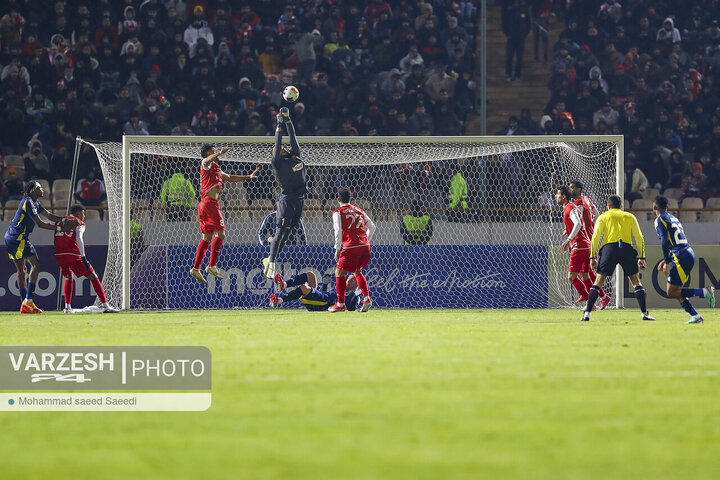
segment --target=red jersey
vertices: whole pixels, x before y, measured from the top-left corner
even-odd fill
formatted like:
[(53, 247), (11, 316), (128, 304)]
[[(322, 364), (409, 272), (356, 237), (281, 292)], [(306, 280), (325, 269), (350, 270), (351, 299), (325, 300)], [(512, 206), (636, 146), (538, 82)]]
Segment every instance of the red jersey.
[(583, 226), (590, 238), (592, 237), (594, 230), (594, 225), (596, 218), (595, 213), (595, 209), (590, 198), (582, 194), (578, 199), (574, 200), (574, 204), (578, 207), (583, 224)]
[(584, 226), (578, 207), (573, 203), (569, 203), (565, 205), (563, 212), (563, 218), (565, 226), (565, 234), (569, 237), (575, 226), (575, 222), (579, 224), (579, 229), (571, 241), (571, 247), (574, 249), (578, 249), (582, 250), (586, 249), (590, 249), (590, 239)]
[(343, 204), (333, 212), (333, 223), (335, 231), (335, 250), (351, 248), (370, 245), (370, 238), (375, 227), (372, 221), (362, 209), (351, 204)]
[(105, 187), (103, 183), (100, 179), (95, 179), (91, 182), (86, 179), (82, 179), (78, 184), (76, 191), (80, 196), (84, 200), (100, 200), (102, 196), (105, 192)]
[(62, 218), (72, 219), (77, 221), (80, 223), (74, 230), (67, 232), (56, 232), (54, 236), (55, 254), (57, 256), (68, 256), (81, 257), (85, 256), (84, 248), (83, 235), (85, 228), (85, 224), (77, 218), (72, 216), (65, 216)]
[(204, 198), (209, 190), (218, 185), (221, 193), (222, 192), (223, 182), (221, 175), (222, 173), (221, 169), (217, 162), (213, 161), (207, 170), (201, 165), (201, 198)]

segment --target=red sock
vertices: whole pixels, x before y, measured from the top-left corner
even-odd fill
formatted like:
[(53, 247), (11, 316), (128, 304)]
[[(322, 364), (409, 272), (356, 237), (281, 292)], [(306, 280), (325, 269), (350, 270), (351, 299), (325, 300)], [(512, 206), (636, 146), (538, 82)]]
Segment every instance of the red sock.
[(337, 300), (337, 304), (341, 305), (345, 303), (346, 283), (346, 277), (336, 277), (336, 286)]
[(92, 285), (101, 303), (106, 303), (106, 296), (102, 285), (99, 279), (100, 278), (94, 277), (96, 278), (91, 279)]
[(219, 237), (215, 237), (212, 242), (211, 247), (211, 251), (210, 255), (209, 266), (215, 266), (217, 263), (218, 257), (223, 244), (223, 240)]
[(586, 286), (583, 282), (579, 277), (576, 277), (576, 278), (572, 280), (572, 284), (575, 288), (583, 300), (587, 300), (588, 298), (588, 290)]
[[(589, 285), (586, 280), (584, 283), (587, 286), (588, 292), (590, 288), (594, 283), (597, 277), (595, 273), (591, 270), (589, 273)], [(600, 290), (599, 297), (600, 298), (604, 297), (606, 295), (605, 291), (601, 288)]]
[(200, 268), (204, 259), (207, 250), (210, 245), (209, 243), (203, 239), (199, 244), (197, 248), (195, 260), (192, 268), (198, 269)]
[(363, 295), (363, 297), (369, 297), (369, 290), (366, 278), (364, 276), (362, 273), (357, 273), (356, 276), (357, 283)]
[(72, 295), (73, 291), (73, 282), (72, 278), (65, 278), (64, 283), (64, 299), (66, 304), (71, 304)]

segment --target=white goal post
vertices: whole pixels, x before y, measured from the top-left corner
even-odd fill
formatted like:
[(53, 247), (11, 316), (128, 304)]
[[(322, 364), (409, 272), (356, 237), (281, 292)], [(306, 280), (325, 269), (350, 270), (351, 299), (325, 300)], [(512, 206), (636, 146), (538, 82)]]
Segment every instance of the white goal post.
[[(567, 255), (559, 250), (563, 231), (561, 209), (554, 203), (555, 186), (579, 179), (600, 212), (605, 211), (608, 195), (624, 192), (623, 136), (464, 136), (460, 137), (298, 137), (303, 160), (308, 169), (309, 187), (303, 218), (308, 237), (303, 244), (286, 246), (278, 258), (284, 277), (308, 268), (320, 276), (333, 269), (331, 213), (337, 204), (334, 198), (337, 187), (348, 187), (353, 193), (353, 202), (364, 208), (378, 225), (367, 275), (376, 306), (393, 308), (568, 308), (574, 305), (573, 289), (567, 279)], [(96, 149), (106, 183), (110, 221), (108, 255), (103, 281), (111, 303), (124, 309), (227, 308), (264, 308), (273, 283), (260, 276), (259, 261), (268, 251), (257, 232), (264, 217), (272, 212), (277, 186), (269, 167), (274, 137), (123, 136), (122, 143), (82, 141)], [(211, 277), (203, 288), (188, 275), (200, 236), (196, 209), (190, 208), (178, 218), (171, 216), (160, 189), (172, 174), (179, 173), (196, 186), (195, 201), (199, 200), (199, 169), (201, 145), (228, 146), (231, 151), (219, 158), (222, 168), (229, 173), (248, 174), (256, 165), (263, 165), (260, 178), (240, 184), (225, 184), (221, 200), (228, 234), (217, 265), (229, 275), (221, 281)], [(430, 218), (433, 227), (426, 242), (409, 241), (403, 225), (410, 214)], [(615, 307), (623, 307), (622, 276), (617, 273), (608, 285)], [(449, 208), (455, 194), (459, 196), (456, 208)]]

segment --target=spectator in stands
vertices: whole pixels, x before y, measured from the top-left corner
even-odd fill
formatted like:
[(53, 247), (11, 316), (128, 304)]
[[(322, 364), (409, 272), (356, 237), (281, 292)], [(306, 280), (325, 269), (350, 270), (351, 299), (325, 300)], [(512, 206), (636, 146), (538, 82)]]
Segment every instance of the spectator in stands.
[(399, 65), (401, 70), (405, 75), (410, 74), (414, 70), (413, 67), (417, 64), (420, 68), (419, 70), (422, 74), (422, 70), (424, 66), (424, 61), (423, 57), (419, 54), (417, 45), (411, 45), (407, 54), (400, 60)]
[(671, 188), (682, 188), (682, 179), (686, 177), (687, 175), (692, 173), (691, 167), (688, 162), (684, 158), (683, 152), (679, 150), (673, 150), (669, 158), (670, 178), (666, 187)]
[(644, 173), (638, 168), (636, 166), (635, 162), (636, 160), (634, 152), (629, 152), (625, 159), (625, 166), (624, 164), (626, 178), (625, 183), (625, 198), (632, 203), (634, 200), (642, 198), (644, 192), (648, 186), (648, 181)]
[(317, 62), (315, 49), (319, 47), (322, 43), (322, 38), (321, 33), (318, 29), (314, 29), (309, 33), (301, 34), (297, 31), (292, 32), (290, 38), (294, 41), (295, 49), (295, 54), (299, 62), (299, 65), (296, 73), (299, 85), (304, 86), (310, 86), (312, 78)]
[(720, 157), (716, 157), (712, 165), (708, 170), (708, 174), (707, 184), (709, 187), (709, 191), (711, 195), (716, 197), (720, 196)]
[(427, 130), (432, 134), (435, 126), (432, 118), (426, 111), (425, 105), (422, 103), (418, 103), (415, 109), (415, 113), (409, 117), (408, 121), (411, 134), (420, 134), (422, 131)]
[(519, 125), (519, 121), (517, 117), (513, 115), (509, 117), (507, 126), (502, 129), (497, 131), (494, 135), (502, 136), (523, 135), (527, 134)]
[(692, 169), (690, 173), (685, 175), (682, 180), (681, 187), (683, 191), (683, 198), (688, 197), (696, 197), (701, 196), (705, 189), (708, 178), (703, 172), (703, 167), (701, 163), (697, 162), (692, 164)]
[(25, 180), (36, 179), (52, 180), (51, 173), (50, 162), (48, 158), (42, 151), (42, 143), (38, 138), (38, 133), (32, 137), (28, 143), (29, 150), (23, 157), (25, 172)]
[(649, 186), (662, 191), (668, 183), (669, 173), (667, 162), (664, 162), (659, 152), (654, 151), (650, 154), (650, 158), (647, 164), (643, 169), (646, 174)]
[(200, 38), (210, 46), (214, 45), (214, 35), (206, 20), (204, 19), (205, 11), (203, 5), (196, 5), (193, 10), (193, 16), (183, 34), (183, 40), (188, 46), (191, 59), (195, 56)]
[(136, 114), (132, 114), (129, 120), (125, 123), (124, 128), (124, 133), (128, 135), (149, 135), (147, 128), (144, 121), (140, 120), (140, 116)]
[(543, 132), (538, 122), (532, 118), (532, 114), (530, 108), (525, 107), (521, 111), (520, 118), (518, 122), (518, 128), (525, 131), (530, 135), (539, 135)]
[(530, 16), (524, 1), (520, 0), (513, 0), (503, 5), (502, 18), (502, 29), (507, 37), (506, 52), (506, 81), (516, 80), (520, 78), (523, 64), (523, 57), (525, 40), (530, 31)]
[(604, 121), (608, 127), (613, 127), (618, 123), (619, 119), (619, 115), (618, 111), (614, 110), (609, 102), (605, 102), (605, 103), (601, 109), (596, 111), (593, 115), (593, 124), (597, 130), (600, 121)]
[(21, 200), (23, 197), (23, 193), (24, 187), (23, 180), (18, 177), (17, 169), (12, 167), (7, 169), (7, 178), (4, 183), (5, 188), (7, 196), (5, 200)]
[(104, 183), (101, 179), (97, 178), (95, 168), (88, 171), (86, 178), (80, 180), (77, 184), (75, 192), (75, 199), (81, 203), (83, 206), (100, 207), (107, 197)]
[(661, 41), (667, 41), (670, 43), (676, 43), (681, 41), (681, 35), (679, 30), (674, 26), (674, 22), (672, 18), (669, 17), (664, 20), (662, 28), (658, 29), (656, 36), (656, 40)]

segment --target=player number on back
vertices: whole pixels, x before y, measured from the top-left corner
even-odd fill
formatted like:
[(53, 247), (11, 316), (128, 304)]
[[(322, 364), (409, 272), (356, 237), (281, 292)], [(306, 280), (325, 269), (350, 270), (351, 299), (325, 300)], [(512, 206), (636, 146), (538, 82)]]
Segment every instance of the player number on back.
[(687, 244), (688, 242), (684, 233), (682, 226), (679, 222), (674, 222), (671, 224), (674, 229), (674, 239), (676, 245)]
[(347, 229), (359, 228), (360, 225), (363, 217), (359, 214), (358, 213), (354, 213), (352, 214), (346, 214), (345, 217), (348, 220), (350, 220), (350, 224), (348, 225)]

